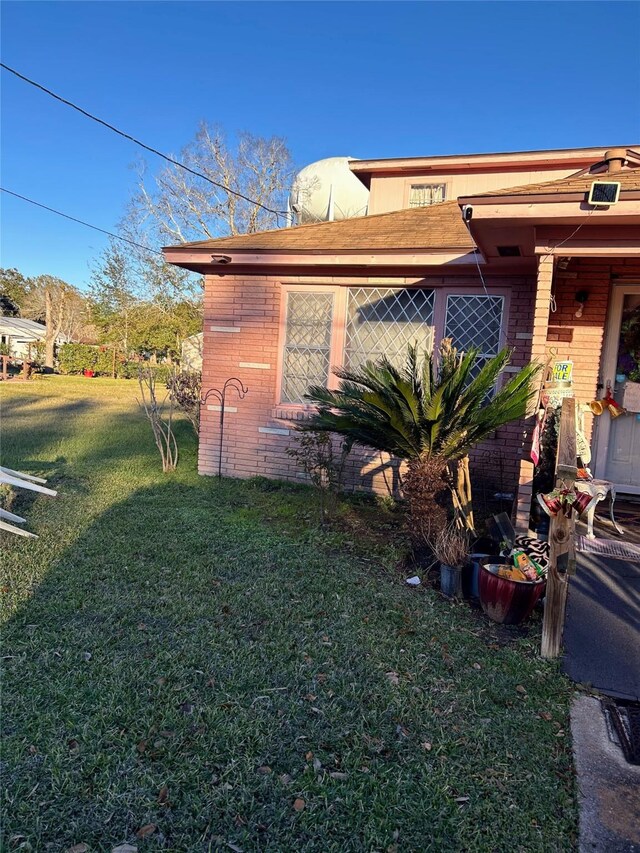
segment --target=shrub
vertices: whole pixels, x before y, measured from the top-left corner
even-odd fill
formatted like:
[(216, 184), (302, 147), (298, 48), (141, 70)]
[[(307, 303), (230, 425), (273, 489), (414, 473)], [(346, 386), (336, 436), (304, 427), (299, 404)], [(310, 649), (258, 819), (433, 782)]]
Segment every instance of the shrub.
[(80, 344), (68, 343), (60, 346), (58, 350), (58, 367), (61, 373), (66, 374), (78, 374), (87, 369), (95, 369), (98, 356), (98, 350), (95, 346)]
[(168, 378), (167, 385), (171, 399), (187, 416), (197, 436), (199, 432), (201, 393), (201, 373), (197, 372), (180, 371), (174, 373)]
[(163, 400), (159, 401), (156, 392), (156, 371), (148, 366), (140, 366), (138, 370), (138, 380), (141, 394), (141, 398), (138, 402), (150, 423), (156, 445), (161, 456), (163, 473), (176, 469), (178, 459), (178, 448), (173, 429), (173, 401), (168, 393)]
[(296, 445), (286, 451), (302, 468), (318, 491), (321, 525), (333, 514), (342, 485), (346, 461), (354, 442), (348, 437), (339, 442), (339, 451), (335, 448), (332, 436), (326, 432), (306, 431), (298, 434)]
[(159, 383), (166, 384), (174, 373), (175, 369), (172, 365), (164, 364), (158, 365), (147, 365), (154, 373), (155, 380)]
[[(112, 377), (113, 371), (113, 350), (111, 346), (103, 347), (93, 345), (68, 343), (60, 346), (58, 350), (58, 370), (64, 374), (80, 374), (85, 370), (89, 369), (94, 371), (96, 375)], [(171, 365), (152, 365), (146, 362), (125, 359), (123, 355), (116, 352), (115, 371), (116, 378), (125, 379), (137, 379), (139, 369), (143, 366), (152, 370), (156, 382), (166, 383), (174, 371)]]

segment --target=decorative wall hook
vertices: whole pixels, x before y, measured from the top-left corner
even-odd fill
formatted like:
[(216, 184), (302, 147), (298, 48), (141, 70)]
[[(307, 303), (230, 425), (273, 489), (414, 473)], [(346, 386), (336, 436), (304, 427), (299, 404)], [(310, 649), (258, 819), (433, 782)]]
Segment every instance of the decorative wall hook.
[(209, 389), (200, 400), (201, 405), (206, 405), (208, 399), (212, 396), (219, 401), (220, 411), (218, 474), (218, 478), (221, 479), (222, 473), (222, 456), (224, 429), (224, 424), (226, 397), (228, 389), (234, 389), (241, 401), (249, 391), (248, 387), (244, 385), (240, 379), (233, 377), (226, 380), (221, 390), (214, 388)]

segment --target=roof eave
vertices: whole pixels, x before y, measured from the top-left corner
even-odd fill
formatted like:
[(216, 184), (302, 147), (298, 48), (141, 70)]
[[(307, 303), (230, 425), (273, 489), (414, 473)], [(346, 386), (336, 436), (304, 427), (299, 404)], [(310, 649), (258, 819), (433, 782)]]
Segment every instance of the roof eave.
[[(457, 199), (460, 207), (467, 205), (476, 206), (474, 205), (525, 204), (560, 203), (565, 202), (586, 202), (589, 191), (581, 190), (566, 192), (538, 192), (530, 195), (522, 193), (514, 194), (503, 194), (462, 196)], [(640, 200), (640, 190), (621, 190), (619, 202)]]
[(290, 267), (314, 269), (334, 267), (389, 268), (415, 268), (475, 262), (472, 247), (467, 245), (432, 249), (421, 247), (403, 250), (393, 249), (386, 250), (374, 249), (297, 250), (267, 249), (223, 250), (213, 253), (211, 248), (197, 249), (186, 247), (169, 247), (163, 250), (166, 262), (205, 274), (233, 274), (240, 268), (244, 271), (250, 270), (257, 274), (268, 269)]
[(591, 166), (596, 158), (614, 146), (609, 145), (583, 148), (530, 150), (510, 152), (491, 152), (470, 154), (442, 155), (423, 157), (408, 157), (351, 160), (348, 167), (358, 176), (376, 173), (413, 172), (418, 169), (431, 170), (444, 166), (465, 169), (498, 167), (510, 162), (516, 162), (531, 166), (542, 166), (554, 163), (559, 167)]

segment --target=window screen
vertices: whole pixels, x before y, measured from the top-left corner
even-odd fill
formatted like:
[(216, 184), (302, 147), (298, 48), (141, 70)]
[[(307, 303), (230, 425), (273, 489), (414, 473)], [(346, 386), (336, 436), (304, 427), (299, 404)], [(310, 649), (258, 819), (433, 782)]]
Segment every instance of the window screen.
[(504, 296), (456, 295), (448, 295), (447, 300), (445, 338), (451, 338), (456, 349), (464, 351), (474, 347), (479, 349), (479, 357), (475, 366), (474, 373), (478, 372), (488, 359), (499, 352), (501, 344), (501, 335), (504, 301)]
[(353, 369), (368, 360), (375, 360), (384, 355), (399, 368), (405, 363), (408, 344), (418, 343), (420, 350), (432, 351), (434, 342), (434, 290), (378, 288), (350, 288), (348, 295), (346, 330), (345, 364)]
[(333, 303), (333, 294), (298, 292), (288, 292), (287, 298), (286, 337), (283, 364), (282, 402), (297, 403), (304, 402), (304, 395), (311, 384), (327, 385), (329, 372)]

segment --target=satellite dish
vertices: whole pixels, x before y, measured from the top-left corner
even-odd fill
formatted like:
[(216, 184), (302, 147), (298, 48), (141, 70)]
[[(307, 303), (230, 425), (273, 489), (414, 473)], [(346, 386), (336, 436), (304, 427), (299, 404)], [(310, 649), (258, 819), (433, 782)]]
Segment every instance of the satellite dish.
[(366, 215), (368, 209), (369, 191), (349, 168), (350, 157), (333, 157), (317, 161), (307, 166), (300, 171), (294, 180), (289, 198), (289, 206), (297, 224), (305, 224), (346, 219)]

